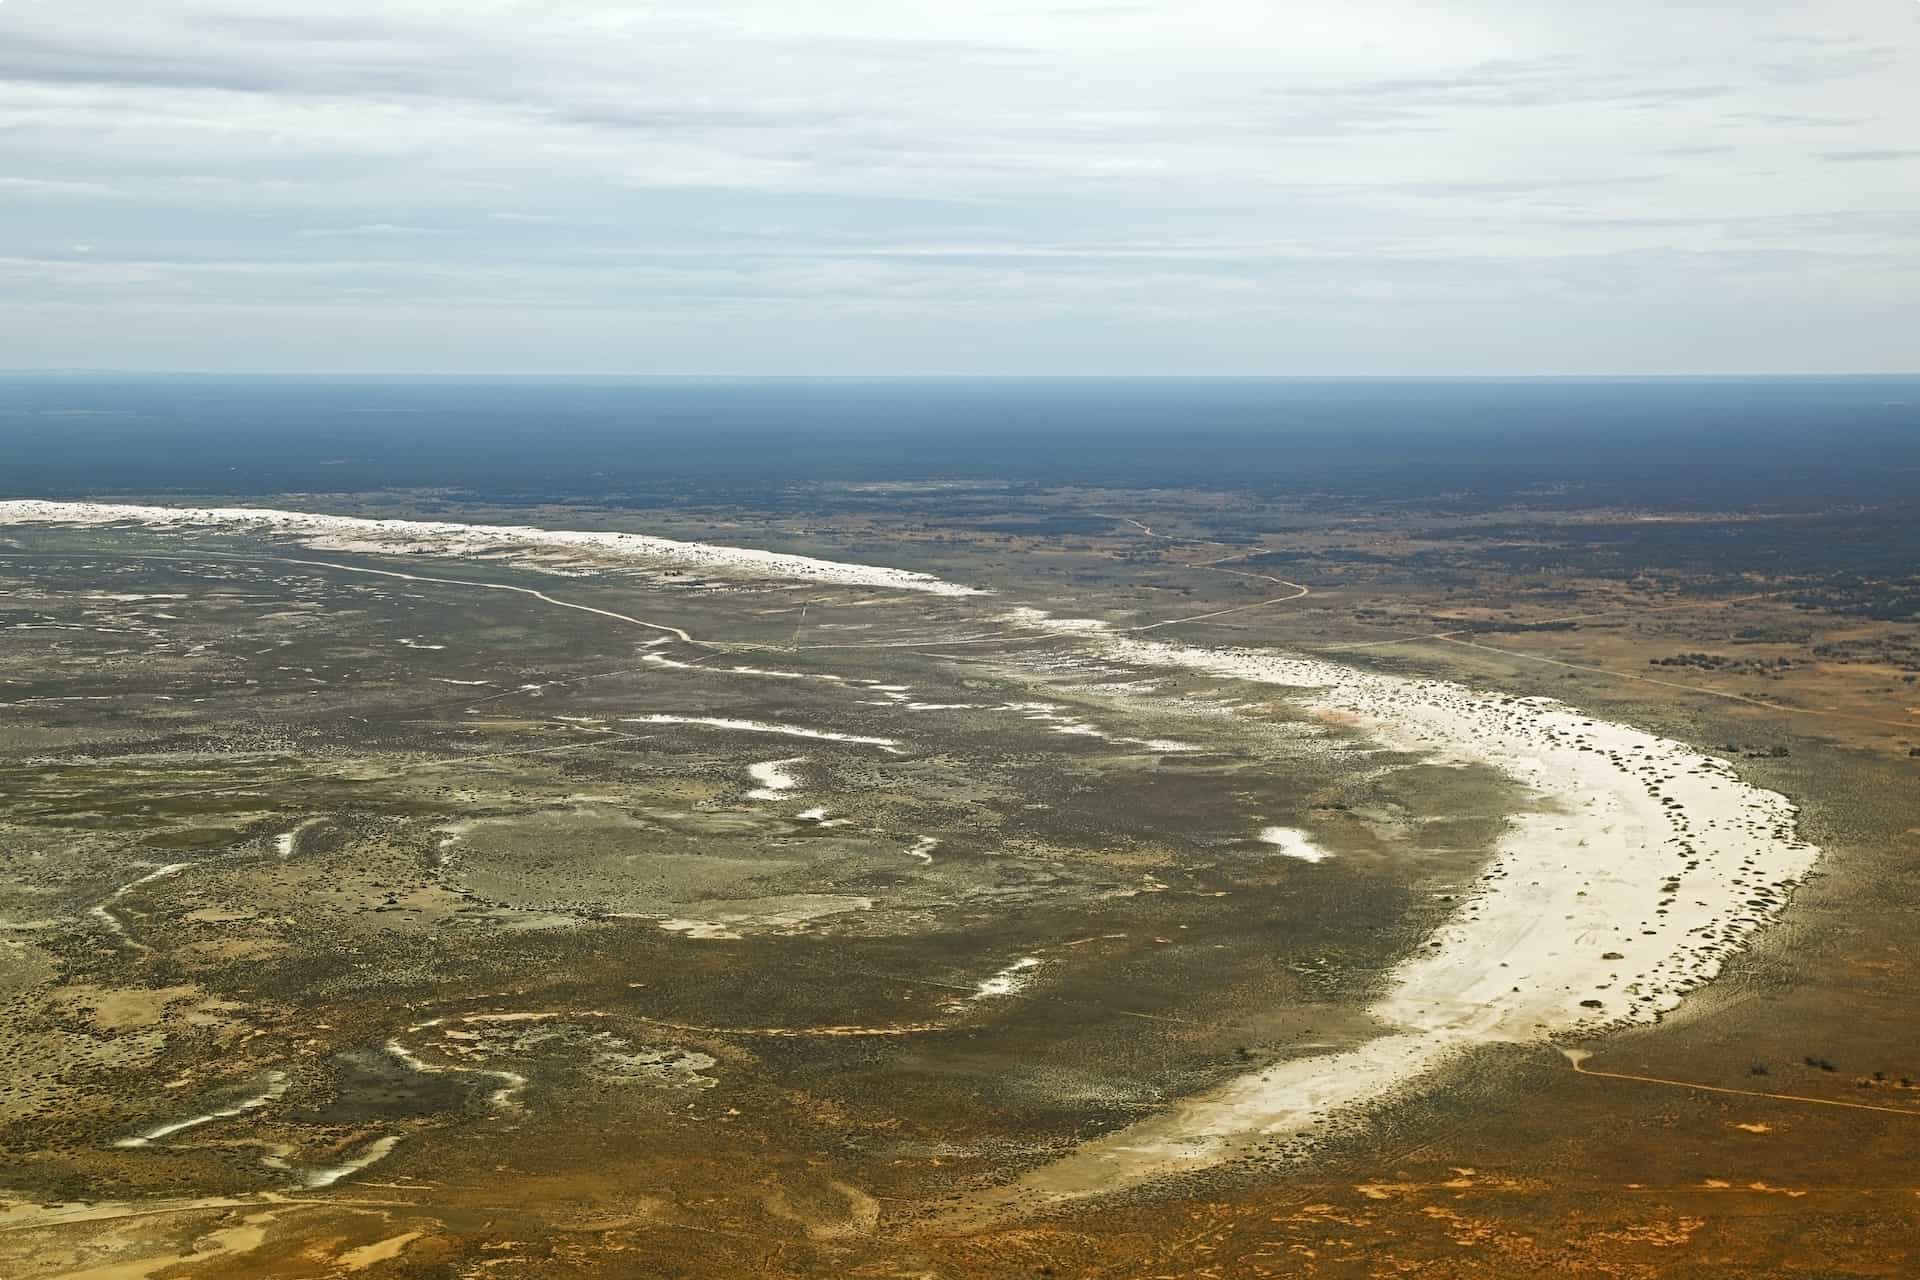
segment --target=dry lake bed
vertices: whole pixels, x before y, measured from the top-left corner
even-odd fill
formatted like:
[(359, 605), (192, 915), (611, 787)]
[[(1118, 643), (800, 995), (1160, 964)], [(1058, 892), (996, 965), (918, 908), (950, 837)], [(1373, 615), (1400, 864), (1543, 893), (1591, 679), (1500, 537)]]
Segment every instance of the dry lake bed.
[[(1892, 869), (1916, 828), (1906, 715), (1830, 662), (1757, 687), (1726, 666), (1659, 662), (1727, 626), (1732, 592), (1633, 594), (1596, 578), (1549, 600), (1489, 560), (1478, 592), (1384, 572), (1409, 535), (1372, 520), (1220, 542), (1201, 498), (1057, 493), (1038, 500), (1078, 532), (995, 535), (963, 522), (665, 518), (584, 508), (421, 515), (401, 503), (0, 502), (0, 1272), (26, 1280), (281, 1277), (1766, 1274), (1786, 1231), (1882, 1258), (1911, 1247), (1920, 1186), (1890, 1160), (1920, 1138), (1920, 1045), (1910, 1028), (1912, 882)], [(1789, 608), (1757, 582), (1744, 612)]]

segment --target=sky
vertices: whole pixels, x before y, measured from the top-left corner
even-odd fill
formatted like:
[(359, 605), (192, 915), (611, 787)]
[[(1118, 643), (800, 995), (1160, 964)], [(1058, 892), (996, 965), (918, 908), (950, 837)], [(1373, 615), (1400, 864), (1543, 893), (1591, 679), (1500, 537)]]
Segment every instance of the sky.
[(0, 369), (697, 374), (1423, 375), (1920, 371), (1920, 4), (1913, 0), (1082, 0), (1026, 4), (913, 0), (702, 0), (698, 3), (507, 0), (0, 0)]

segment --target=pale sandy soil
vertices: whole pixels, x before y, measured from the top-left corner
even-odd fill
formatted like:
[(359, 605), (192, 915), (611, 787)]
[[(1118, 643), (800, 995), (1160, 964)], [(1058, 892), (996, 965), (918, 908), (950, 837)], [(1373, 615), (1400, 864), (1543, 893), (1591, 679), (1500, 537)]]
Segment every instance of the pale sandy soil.
[(1631, 727), (1597, 720), (1546, 698), (1517, 698), (1443, 682), (1393, 677), (1270, 651), (1209, 649), (1132, 639), (1098, 624), (1021, 610), (1010, 619), (1026, 626), (1083, 635), (1103, 659), (1299, 689), (1317, 714), (1354, 727), (1391, 749), (1493, 766), (1525, 786), (1533, 799), (1512, 821), (1479, 888), (1421, 950), (1395, 970), (1386, 992), (1370, 1009), (1384, 1034), (1352, 1050), (1272, 1064), (1095, 1141), (988, 1198), (987, 1208), (1016, 1209), (1108, 1192), (1258, 1152), (1298, 1152), (1367, 1105), (1390, 1098), (1475, 1045), (1543, 1043), (1653, 1021), (1718, 972), (1724, 959), (1779, 913), (1819, 852), (1796, 837), (1794, 806), (1783, 797), (1741, 782), (1727, 762)]
[(286, 536), (314, 549), (355, 552), (465, 556), (523, 553), (576, 556), (590, 563), (636, 562), (689, 567), (720, 574), (732, 573), (914, 591), (944, 596), (979, 595), (976, 589), (945, 582), (923, 573), (880, 566), (857, 565), (760, 550), (686, 542), (631, 533), (548, 530), (523, 526), (480, 526), (447, 522), (381, 520), (246, 507), (212, 508), (16, 500), (0, 502), (0, 524), (136, 525)]

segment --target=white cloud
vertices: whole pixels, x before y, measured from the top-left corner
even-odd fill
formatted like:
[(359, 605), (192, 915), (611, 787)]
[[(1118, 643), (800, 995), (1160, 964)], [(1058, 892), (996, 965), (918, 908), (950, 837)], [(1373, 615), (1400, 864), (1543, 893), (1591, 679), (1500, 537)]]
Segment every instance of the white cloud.
[[(83, 360), (60, 324), (0, 334), (44, 364), (133, 362), (183, 341), (147, 333), (160, 309), (285, 306), (332, 360), (445, 362), (444, 341), (408, 341), (399, 320), (460, 306), (471, 368), (530, 358), (614, 370), (665, 357), (702, 370), (782, 364), (781, 328), (829, 313), (846, 333), (823, 369), (874, 372), (938, 367), (1213, 370), (1226, 352), (1248, 373), (1428, 368), (1437, 350), (1405, 310), (1460, 305), (1448, 366), (1466, 372), (1538, 367), (1541, 334), (1578, 334), (1581, 314), (1628, 333), (1607, 308), (1644, 308), (1640, 343), (1611, 338), (1591, 357), (1625, 369), (1667, 367), (1683, 330), (1688, 357), (1722, 369), (1778, 367), (1773, 323), (1725, 299), (1800, 310), (1803, 368), (1866, 367), (1891, 355), (1889, 320), (1920, 321), (1920, 303), (1889, 298), (1919, 273), (1920, 7), (1901, 0), (1706, 0), (1688, 5), (1529, 0), (979, 4), (902, 0), (718, 0), (638, 6), (606, 0), (347, 0), (307, 15), (234, 0), (17, 0), (0, 7), (0, 253), (18, 311), (88, 304), (97, 320)], [(1310, 305), (1340, 306), (1375, 340), (1351, 351), (1298, 340)], [(624, 356), (584, 328), (625, 314), (635, 330), (705, 337)], [(280, 363), (205, 326), (203, 365)], [(555, 336), (556, 355), (521, 340), (536, 325)], [(565, 360), (567, 334), (593, 359)]]
[(303, 238), (384, 237), (408, 237), (431, 236), (443, 233), (437, 228), (404, 225), (389, 223), (367, 223), (351, 226), (339, 227), (305, 228), (296, 233)]

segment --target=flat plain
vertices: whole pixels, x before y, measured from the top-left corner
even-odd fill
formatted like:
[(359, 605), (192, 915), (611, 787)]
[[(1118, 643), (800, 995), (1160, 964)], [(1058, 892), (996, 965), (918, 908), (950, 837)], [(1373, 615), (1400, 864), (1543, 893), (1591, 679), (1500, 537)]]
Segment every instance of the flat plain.
[[(1920, 784), (1920, 644), (1910, 576), (1858, 570), (1860, 546), (1905, 546), (1901, 519), (1874, 511), (1769, 513), (1539, 503), (1470, 511), (1359, 499), (952, 483), (818, 486), (782, 506), (495, 506), (399, 492), (22, 509), (0, 521), (0, 1062), (0, 1270), (32, 1280), (202, 1277), (1903, 1275), (1920, 1247), (1920, 1043), (1911, 996)], [(826, 570), (704, 552), (487, 535), (501, 524), (810, 556)], [(178, 514), (200, 504), (477, 527), (475, 534)]]

